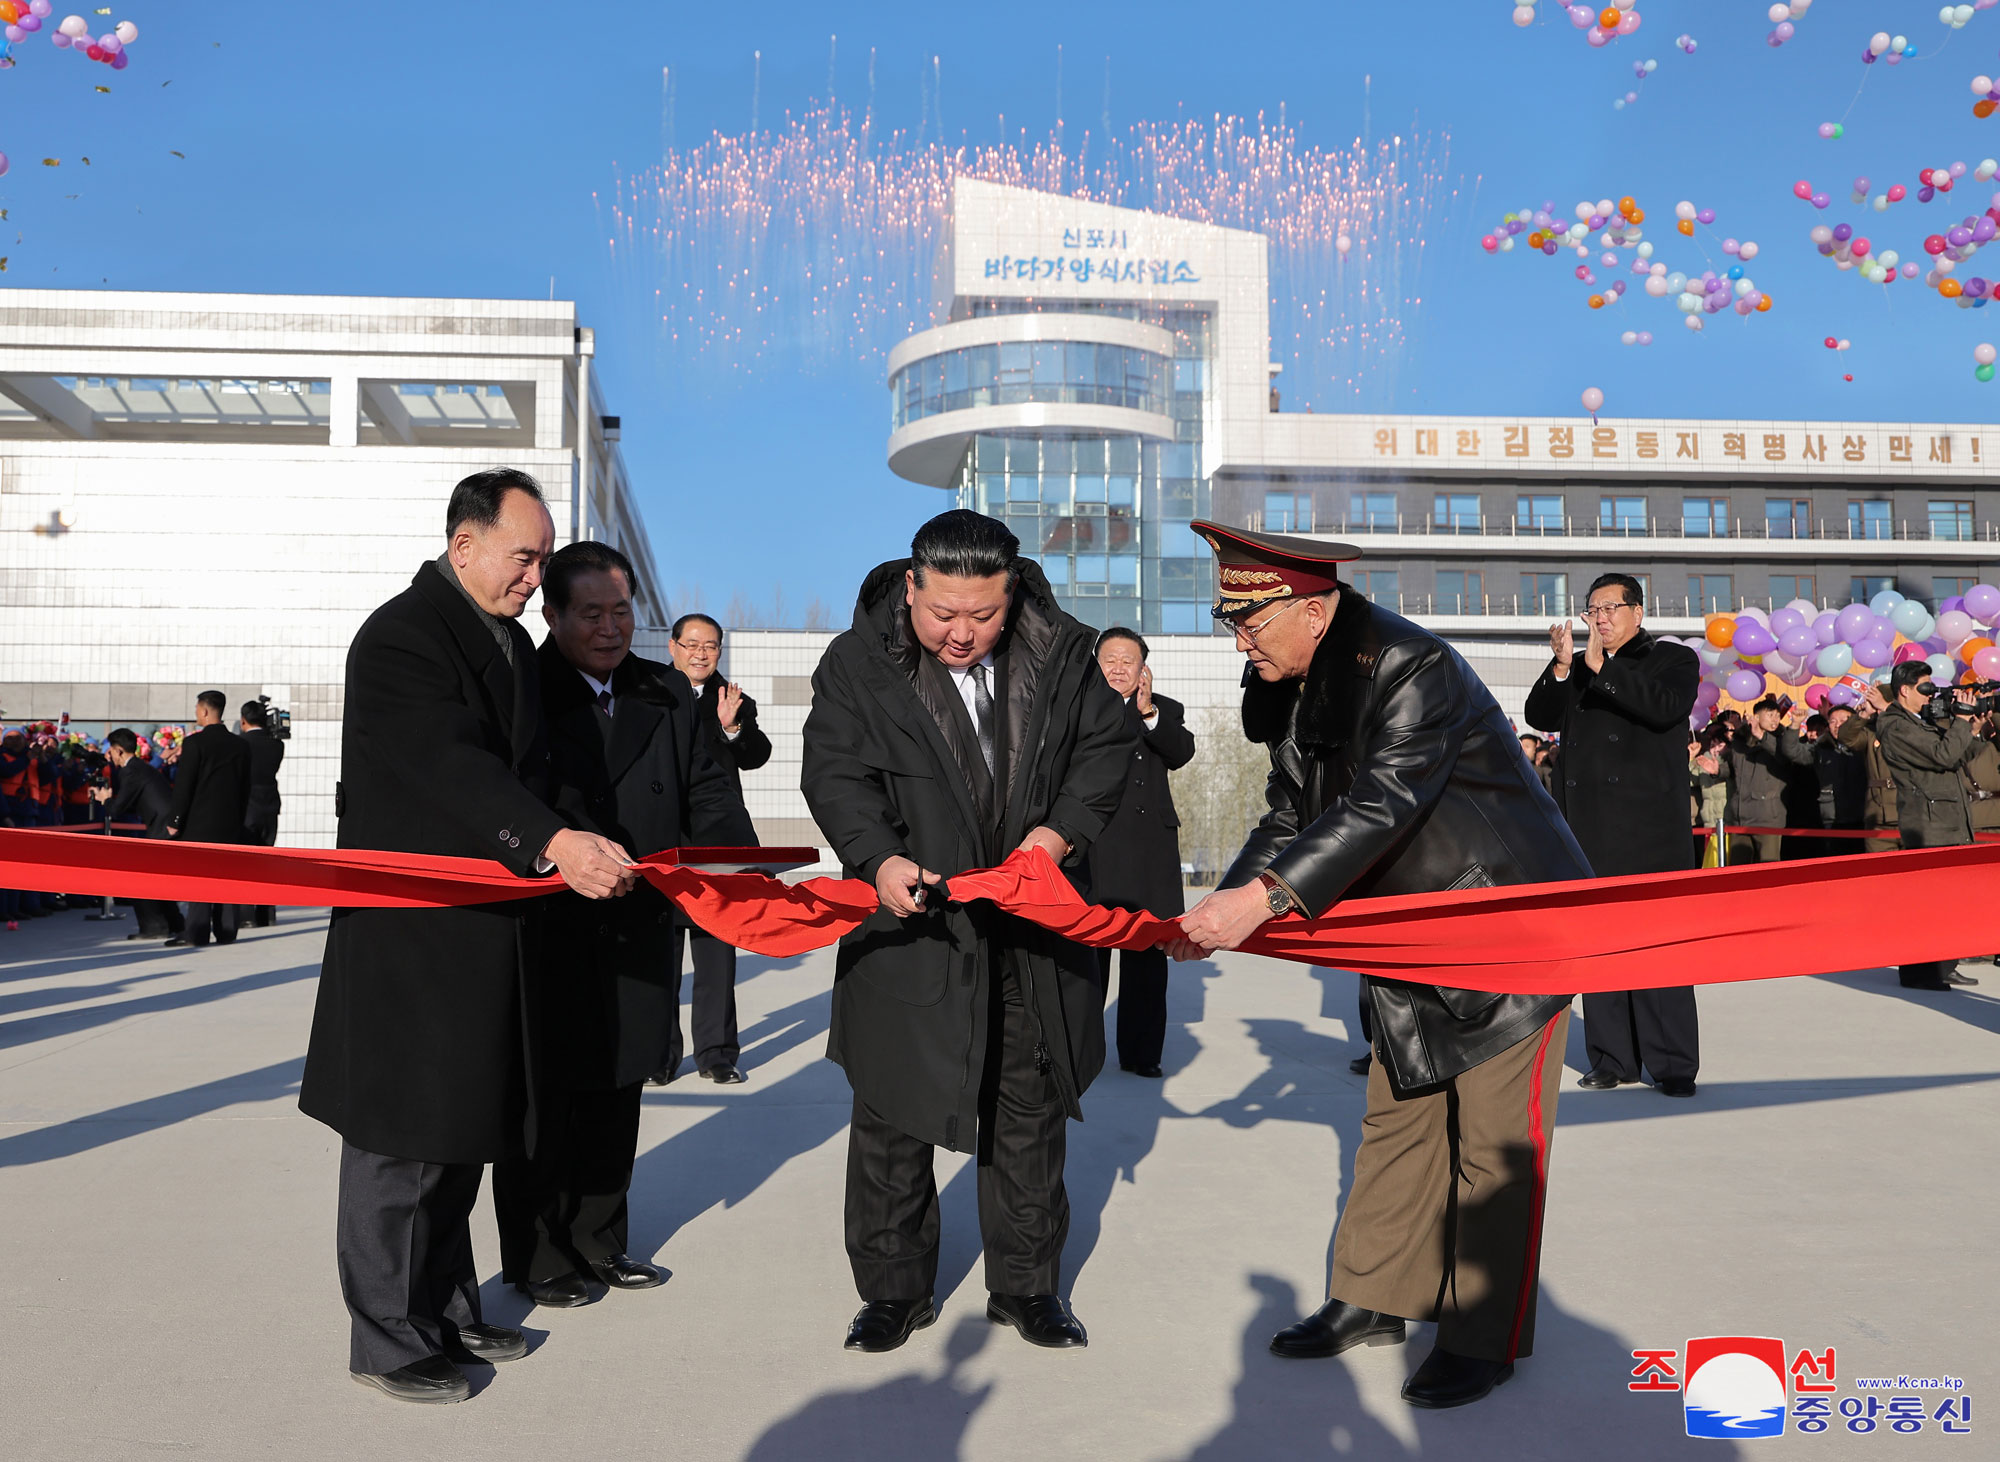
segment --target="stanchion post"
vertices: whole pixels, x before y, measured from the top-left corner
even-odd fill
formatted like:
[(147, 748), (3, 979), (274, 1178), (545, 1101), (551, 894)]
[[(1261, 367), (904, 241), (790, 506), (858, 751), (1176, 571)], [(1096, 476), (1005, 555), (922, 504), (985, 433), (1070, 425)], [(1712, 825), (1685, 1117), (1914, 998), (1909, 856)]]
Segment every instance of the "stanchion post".
[(1725, 824), (1723, 816), (1718, 816), (1714, 826), (1713, 836), (1715, 841), (1717, 868), (1724, 868), (1728, 867), (1728, 842), (1725, 830)]

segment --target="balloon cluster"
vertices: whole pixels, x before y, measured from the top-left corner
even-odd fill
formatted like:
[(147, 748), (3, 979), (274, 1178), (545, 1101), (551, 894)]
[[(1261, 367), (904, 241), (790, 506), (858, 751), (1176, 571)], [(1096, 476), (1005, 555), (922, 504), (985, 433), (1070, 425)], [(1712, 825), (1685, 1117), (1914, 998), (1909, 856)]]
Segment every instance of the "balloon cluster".
[(1976, 364), (1974, 374), (1976, 379), (1983, 383), (1992, 381), (1995, 374), (1996, 348), (1990, 343), (1981, 343), (1974, 348), (1974, 356)]
[(41, 29), (43, 22), (52, 12), (51, 0), (0, 0), (0, 22), (4, 22), (4, 36), (9, 43), (17, 43)]
[(1650, 346), (1653, 342), (1654, 337), (1650, 331), (1636, 331), (1628, 330), (1621, 333), (1621, 343), (1628, 346), (1634, 345), (1645, 346)]
[[(1609, 0), (1601, 6), (1578, 3), (1567, 4), (1566, 12), (1574, 28), (1585, 31), (1588, 43), (1594, 47), (1602, 47), (1614, 38), (1635, 33), (1643, 21), (1636, 7), (1637, 0)], [(1530, 4), (1523, 4), (1515, 13), (1515, 24), (1527, 25), (1533, 18)], [(1521, 10), (1530, 10), (1529, 20), (1522, 20)]]
[(1767, 17), (1773, 24), (1773, 29), (1767, 36), (1767, 44), (1775, 48), (1792, 39), (1795, 33), (1794, 21), (1803, 19), (1811, 5), (1811, 0), (1790, 0), (1790, 3), (1774, 3), (1768, 8)]
[(1920, 602), (1885, 589), (1868, 601), (1825, 612), (1804, 598), (1769, 612), (1755, 607), (1707, 616), (1703, 635), (1678, 641), (1696, 650), (1704, 669), (1693, 720), (1698, 729), (1725, 698), (1751, 704), (1775, 684), (1805, 689), (1803, 700), (1814, 710), (1858, 703), (1869, 684), (1885, 684), (1897, 663), (1924, 659), (1939, 682), (2000, 678), (2000, 648), (1995, 645), (1995, 626), (2000, 626), (2000, 588), (1979, 583), (1962, 596), (1943, 599), (1935, 616)]
[(1982, 119), (1991, 116), (2000, 105), (2000, 82), (1989, 76), (1982, 74), (1972, 78), (1971, 89), (1976, 98), (1972, 107), (1973, 115)]
[[(119, 22), (114, 29), (95, 37), (91, 36), (89, 24), (82, 16), (72, 14), (64, 19), (50, 39), (57, 48), (78, 51), (92, 59), (122, 71), (130, 62), (125, 50), (138, 38), (138, 28), (130, 21)], [(4, 7), (13, 0), (0, 0), (0, 14), (4, 14)]]
[[(1619, 200), (1581, 201), (1575, 208), (1576, 222), (1565, 224), (1554, 215), (1554, 204), (1546, 201), (1541, 209), (1507, 213), (1496, 230), (1481, 237), (1481, 248), (1489, 254), (1513, 251), (1516, 239), (1525, 231), (1528, 248), (1552, 257), (1563, 245), (1572, 248), (1581, 262), (1573, 269), (1576, 279), (1594, 291), (1585, 299), (1589, 309), (1601, 309), (1626, 295), (1626, 281), (1614, 279), (1600, 291), (1592, 262), (1591, 233), (1600, 229), (1598, 265), (1614, 269), (1627, 261), (1621, 250), (1630, 250), (1630, 272), (1643, 277), (1645, 293), (1654, 298), (1673, 296), (1691, 332), (1703, 329), (1703, 317), (1732, 306), (1742, 316), (1771, 309), (1771, 299), (1748, 277), (1744, 266), (1759, 253), (1755, 241), (1722, 240), (1722, 251), (1737, 260), (1720, 273), (1708, 269), (1697, 279), (1654, 260), (1654, 245), (1643, 236), (1644, 210), (1629, 196)], [(1676, 230), (1691, 238), (1697, 226), (1714, 223), (1715, 211), (1683, 201), (1676, 205)], [(1629, 332), (1627, 343), (1650, 343), (1651, 337)]]
[[(1657, 68), (1658, 62), (1654, 59), (1649, 59), (1643, 62), (1635, 62), (1633, 67), (1636, 79), (1641, 82)], [(1623, 97), (1614, 100), (1614, 110), (1622, 110), (1629, 104), (1637, 103), (1639, 93), (1635, 90), (1626, 92)]]
[(1674, 44), (1687, 54), (1693, 54), (1697, 48), (1697, 41), (1690, 35), (1684, 33), (1675, 38)]
[[(1914, 280), (1923, 272), (1925, 285), (1964, 308), (1982, 307), (1994, 295), (1995, 283), (1976, 275), (1961, 281), (1954, 276), (1955, 269), (2000, 232), (2000, 194), (1996, 194), (1983, 214), (1966, 216), (1962, 222), (1925, 238), (1923, 247), (1934, 263), (1926, 274), (1915, 261), (1902, 262), (1895, 250), (1876, 251), (1871, 241), (1846, 223), (1814, 226), (1810, 234), (1821, 255), (1832, 259), (1841, 270), (1856, 270), (1870, 282), (1886, 284), (1899, 277)], [(1927, 203), (1953, 187), (1969, 171), (1962, 160), (1943, 167), (1918, 169), (1917, 201)], [(1794, 196), (1824, 210), (1832, 198), (1803, 179), (1793, 185)], [(1909, 196), (1906, 186), (1896, 183), (1874, 198), (1873, 208), (1880, 213)], [(2000, 173), (2000, 163), (1988, 158), (1971, 171), (1976, 181), (1987, 182)], [(1857, 204), (1868, 198), (1872, 184), (1867, 177), (1855, 178), (1851, 200)]]

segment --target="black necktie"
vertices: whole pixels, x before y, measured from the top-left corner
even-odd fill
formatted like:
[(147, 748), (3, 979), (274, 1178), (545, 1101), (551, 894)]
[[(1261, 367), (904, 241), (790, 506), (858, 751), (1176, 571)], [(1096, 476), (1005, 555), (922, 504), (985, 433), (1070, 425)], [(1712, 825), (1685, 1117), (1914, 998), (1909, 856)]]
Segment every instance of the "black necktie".
[(990, 776), (997, 776), (993, 724), (994, 703), (988, 684), (987, 667), (982, 663), (975, 663), (970, 669), (974, 690), (973, 698), (977, 733), (981, 752)]
[(597, 707), (609, 717), (612, 713), (612, 696), (608, 689), (599, 691), (596, 698)]

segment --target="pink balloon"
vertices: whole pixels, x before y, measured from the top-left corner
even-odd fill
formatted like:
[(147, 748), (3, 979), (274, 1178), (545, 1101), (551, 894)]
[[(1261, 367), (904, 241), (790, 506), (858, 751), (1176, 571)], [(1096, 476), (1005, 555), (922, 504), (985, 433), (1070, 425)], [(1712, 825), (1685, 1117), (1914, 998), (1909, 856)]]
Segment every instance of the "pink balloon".
[(1981, 650), (1975, 655), (1971, 665), (1973, 671), (1981, 680), (2000, 680), (2000, 644)]
[(1623, 36), (1633, 34), (1641, 25), (1641, 17), (1637, 10), (1624, 12), (1617, 27), (1617, 34)]
[(1927, 655), (1922, 645), (1918, 643), (1907, 642), (1895, 648), (1892, 664), (1900, 664), (1910, 660), (1927, 659)]

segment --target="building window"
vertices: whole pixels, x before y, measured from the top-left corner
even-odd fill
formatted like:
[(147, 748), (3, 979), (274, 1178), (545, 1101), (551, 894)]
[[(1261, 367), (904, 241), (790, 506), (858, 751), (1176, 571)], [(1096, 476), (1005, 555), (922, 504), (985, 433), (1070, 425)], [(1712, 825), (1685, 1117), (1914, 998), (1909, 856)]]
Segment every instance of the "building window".
[(1933, 576), (1931, 581), (1932, 585), (1932, 606), (1939, 606), (1947, 599), (1954, 597), (1961, 597), (1978, 581), (1970, 576)]
[(1399, 528), (1398, 496), (1393, 492), (1357, 492), (1350, 493), (1349, 528), (1373, 531), (1395, 531)]
[(1521, 598), (1520, 613), (1537, 616), (1564, 616), (1569, 613), (1567, 575), (1562, 573), (1525, 573), (1521, 574)]
[(1439, 570), (1437, 574), (1438, 591), (1436, 612), (1440, 614), (1478, 614), (1484, 611), (1483, 579), (1481, 570)]
[(1561, 495), (1521, 495), (1517, 497), (1516, 522), (1517, 531), (1524, 533), (1560, 533), (1564, 530), (1563, 511), (1564, 505)]
[(1931, 500), (1928, 505), (1930, 537), (1937, 540), (1968, 541), (1973, 538), (1972, 505), (1971, 500)]
[(1807, 539), (1811, 537), (1811, 500), (1783, 498), (1766, 498), (1766, 537), (1773, 539)]
[(1206, 606), (1200, 604), (1168, 602), (1160, 606), (1160, 619), (1162, 631), (1167, 634), (1191, 635), (1206, 632), (1214, 622), (1207, 613)]
[(1600, 533), (1610, 536), (1625, 536), (1644, 535), (1647, 531), (1646, 500), (1642, 497), (1608, 497), (1600, 499)]
[(1877, 594), (1885, 590), (1894, 589), (1895, 583), (1893, 576), (1855, 576), (1850, 579), (1850, 602), (1867, 603)]
[(1312, 532), (1314, 522), (1312, 493), (1286, 490), (1267, 490), (1264, 494), (1263, 525), (1266, 532)]
[(1731, 576), (1726, 574), (1690, 574), (1688, 578), (1689, 612), (1694, 615), (1738, 608), (1734, 600)]
[(1802, 599), (1817, 605), (1816, 580), (1814, 575), (1774, 575), (1769, 578), (1770, 607), (1774, 609), (1785, 607), (1793, 601)]
[(1481, 529), (1481, 517), (1480, 500), (1477, 494), (1439, 493), (1434, 495), (1433, 520), (1433, 531), (1451, 533), (1478, 533)]
[(1682, 532), (1684, 537), (1725, 537), (1728, 533), (1728, 502), (1726, 498), (1688, 497), (1683, 499)]
[(1399, 569), (1359, 569), (1352, 574), (1352, 587), (1372, 603), (1400, 612), (1401, 602), (1399, 583)]
[(1847, 505), (1849, 537), (1853, 539), (1886, 540), (1892, 538), (1891, 505), (1888, 500), (1850, 500)]

